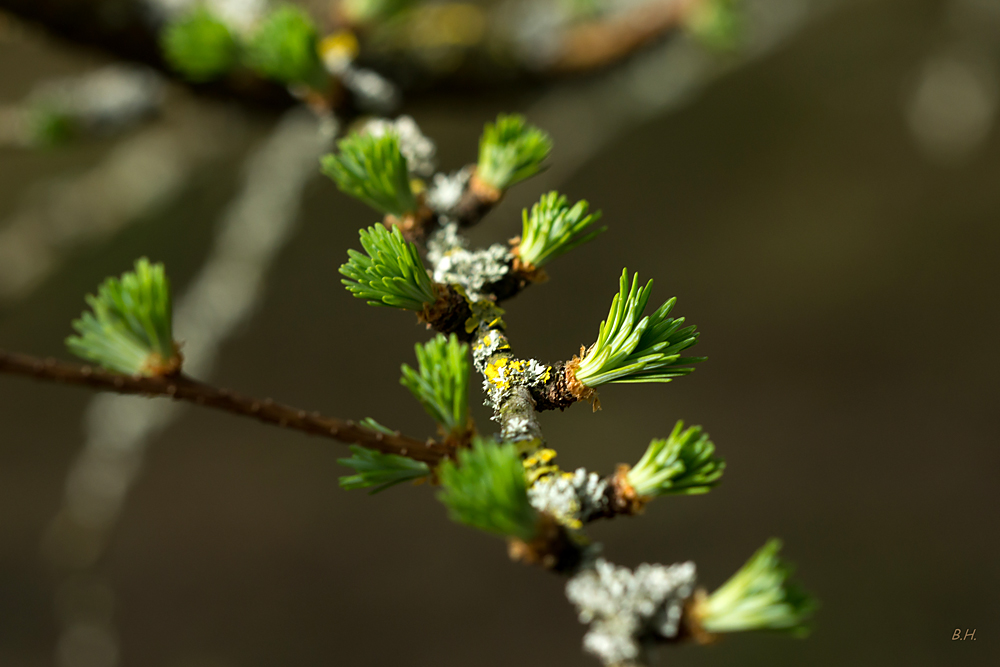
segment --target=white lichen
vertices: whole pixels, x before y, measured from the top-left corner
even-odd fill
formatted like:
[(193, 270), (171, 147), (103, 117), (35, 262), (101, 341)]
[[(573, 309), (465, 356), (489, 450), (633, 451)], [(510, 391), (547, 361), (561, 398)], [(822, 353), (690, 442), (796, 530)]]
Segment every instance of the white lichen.
[(399, 139), (400, 150), (406, 159), (410, 173), (418, 176), (427, 177), (434, 173), (435, 167), (436, 147), (433, 141), (424, 135), (413, 118), (407, 115), (403, 115), (392, 121), (384, 119), (374, 119), (367, 122), (363, 131), (375, 137), (380, 137), (389, 132), (395, 133)]
[(499, 244), (494, 244), (487, 248), (473, 251), (462, 249), (453, 249), (439, 257), (434, 268), (434, 281), (444, 284), (459, 284), (471, 295), (480, 295), (485, 287), (501, 280), (509, 271), (512, 258), (509, 247)]
[(474, 166), (468, 166), (450, 174), (439, 173), (435, 175), (426, 195), (426, 204), (436, 212), (443, 215), (450, 214), (460, 201), (474, 170)]
[(545, 384), (551, 376), (551, 367), (542, 364), (535, 359), (523, 360), (507, 355), (486, 356), (484, 352), (494, 346), (496, 350), (510, 349), (505, 338), (501, 336), (501, 341), (482, 348), (483, 352), (477, 352), (474, 345), (474, 362), (484, 377), (483, 388), (493, 405), (498, 409), (513, 389), (519, 387), (528, 389)]
[(544, 438), (534, 408), (534, 403), (527, 389), (522, 386), (515, 386), (505, 396), (501, 406), (496, 412), (494, 416), (501, 424), (501, 441), (517, 443), (525, 451), (543, 446)]
[(459, 234), (457, 222), (452, 221), (442, 225), (430, 234), (427, 240), (427, 261), (432, 267), (445, 256), (455, 251), (467, 248), (468, 241)]
[(459, 285), (464, 288), (471, 300), (481, 301), (489, 299), (483, 292), (485, 287), (502, 279), (509, 271), (513, 256), (507, 246), (493, 243), (489, 248), (472, 251), (468, 250), (466, 240), (459, 235), (457, 222), (452, 221), (443, 225), (429, 236), (427, 243), (427, 261), (433, 268), (433, 279), (441, 284)]
[(466, 332), (475, 334), (472, 350), (474, 365), (483, 378), (483, 389), (487, 397), (485, 404), (494, 410), (493, 420), (501, 425), (501, 440), (508, 442), (517, 442), (525, 452), (542, 445), (543, 439), (529, 388), (544, 385), (551, 377), (551, 368), (535, 359), (518, 359), (509, 353), (510, 346), (504, 333), (503, 310), (484, 291), (485, 287), (500, 280), (508, 273), (512, 255), (506, 246), (496, 244), (484, 250), (468, 251), (464, 240), (458, 233), (458, 224), (452, 221), (443, 225), (427, 239), (427, 256), (435, 282), (458, 287), (469, 303), (471, 314), (466, 323)]
[(584, 648), (607, 665), (618, 665), (645, 661), (645, 646), (659, 639), (670, 639), (677, 636), (685, 602), (693, 592), (696, 581), (695, 564), (688, 562), (669, 566), (642, 564), (633, 571), (597, 558), (592, 567), (579, 572), (566, 585), (566, 595), (578, 610), (580, 622), (591, 624), (584, 639)]
[(575, 529), (580, 527), (594, 515), (603, 513), (606, 509), (609, 501), (606, 495), (607, 483), (596, 473), (589, 473), (583, 468), (578, 468), (574, 473), (567, 475), (556, 475), (543, 478), (531, 486), (528, 492), (530, 502), (537, 510), (547, 512), (552, 515), (561, 523)]

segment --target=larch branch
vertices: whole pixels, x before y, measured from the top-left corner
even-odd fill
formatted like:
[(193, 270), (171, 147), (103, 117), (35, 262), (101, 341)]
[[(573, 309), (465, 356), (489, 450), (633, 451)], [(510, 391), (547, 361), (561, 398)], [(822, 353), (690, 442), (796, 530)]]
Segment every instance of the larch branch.
[(42, 380), (87, 387), (95, 390), (138, 395), (167, 397), (229, 412), (286, 428), (362, 446), (385, 453), (405, 456), (434, 466), (452, 454), (452, 449), (431, 439), (425, 442), (396, 433), (392, 434), (379, 433), (359, 425), (352, 421), (329, 417), (278, 403), (270, 399), (256, 399), (203, 383), (183, 375), (157, 377), (127, 376), (87, 365), (63, 362), (0, 350), (0, 373), (20, 375)]

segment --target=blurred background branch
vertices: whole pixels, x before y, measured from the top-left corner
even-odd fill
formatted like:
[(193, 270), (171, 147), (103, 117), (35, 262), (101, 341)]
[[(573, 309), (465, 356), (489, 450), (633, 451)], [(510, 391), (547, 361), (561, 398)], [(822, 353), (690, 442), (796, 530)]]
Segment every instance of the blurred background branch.
[[(295, 3), (308, 9), (337, 55), (351, 51), (344, 40), (360, 42), (359, 62), (388, 76), (397, 85), (410, 92), (457, 88), (466, 90), (529, 84), (609, 68), (650, 44), (686, 29), (719, 48), (733, 48), (739, 35), (733, 0), (568, 0), (465, 2), (377, 2), (373, 0), (305, 0)], [(264, 15), (266, 2), (255, 0), (0, 0), (0, 8), (68, 41), (99, 49), (111, 55), (143, 63), (175, 76), (178, 72), (159, 47), (169, 27), (203, 6), (236, 34), (249, 33)], [(200, 89), (227, 93), (253, 103), (286, 104), (293, 100), (258, 72), (241, 71), (212, 83), (197, 83)], [(339, 71), (336, 54), (328, 64), (348, 87), (366, 85), (357, 79), (360, 70)]]

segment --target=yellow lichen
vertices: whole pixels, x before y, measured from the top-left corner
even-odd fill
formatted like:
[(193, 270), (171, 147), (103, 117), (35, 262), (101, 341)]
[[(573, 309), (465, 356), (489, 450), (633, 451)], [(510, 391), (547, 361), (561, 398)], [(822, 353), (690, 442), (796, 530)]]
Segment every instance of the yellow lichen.
[(542, 445), (542, 441), (537, 438), (530, 438), (532, 439), (519, 440), (514, 443), (522, 456), (538, 449)]
[(533, 485), (540, 480), (559, 473), (561, 469), (556, 465), (549, 466), (538, 466), (530, 470), (526, 471), (529, 485)]
[(471, 333), (480, 328), (486, 328), (490, 329), (494, 328), (501, 329), (505, 327), (502, 317), (505, 311), (501, 308), (495, 305), (492, 301), (481, 299), (482, 300), (469, 301), (472, 315), (465, 321), (465, 328), (467, 333)]
[(553, 462), (557, 456), (557, 452), (553, 449), (549, 448), (543, 448), (531, 453), (523, 462), (529, 485), (532, 485), (544, 479), (557, 475), (565, 475), (558, 465)]
[(505, 357), (501, 357), (488, 363), (484, 369), (484, 373), (488, 382), (500, 388), (506, 389), (510, 383), (509, 379), (510, 375), (508, 371), (509, 362), (509, 358)]
[(548, 463), (552, 461), (557, 455), (556, 451), (550, 448), (546, 448), (541, 450), (537, 453), (537, 457), (544, 463)]

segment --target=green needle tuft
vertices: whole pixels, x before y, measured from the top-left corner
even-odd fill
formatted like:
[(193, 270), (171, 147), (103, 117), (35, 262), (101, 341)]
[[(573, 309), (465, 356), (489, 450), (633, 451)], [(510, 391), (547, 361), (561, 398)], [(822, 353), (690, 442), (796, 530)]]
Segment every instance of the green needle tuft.
[[(351, 490), (375, 486), (371, 493), (377, 493), (397, 484), (426, 477), (430, 474), (430, 469), (425, 463), (413, 460), (403, 456), (383, 453), (353, 444), (350, 448), (353, 457), (337, 460), (343, 465), (357, 470), (355, 475), (340, 477), (339, 484), (344, 489)], [(367, 418), (362, 424), (374, 430), (389, 434), (393, 432)]]
[(746, 29), (746, 18), (743, 0), (703, 0), (692, 8), (685, 20), (688, 29), (708, 47), (717, 51), (731, 51), (738, 47), (745, 37)]
[(285, 5), (276, 9), (268, 15), (250, 40), (245, 54), (248, 66), (263, 76), (286, 84), (303, 83), (318, 88), (324, 87), (327, 75), (318, 55), (318, 30), (310, 16), (302, 9), (293, 5)]
[(178, 20), (168, 24), (162, 34), (161, 45), (165, 59), (177, 71), (191, 82), (204, 82), (221, 77), (231, 70), (237, 63), (239, 52), (237, 43), (227, 26), (202, 5)]
[(495, 125), (487, 122), (481, 138), (476, 176), (479, 181), (499, 191), (504, 191), (517, 183), (530, 177), (542, 170), (542, 164), (551, 151), (552, 141), (545, 132), (527, 123), (522, 115), (498, 115)]
[(601, 217), (600, 211), (588, 214), (588, 202), (582, 200), (570, 207), (565, 196), (553, 191), (542, 196), (539, 202), (533, 205), (530, 212), (526, 209), (521, 213), (523, 219), (521, 240), (517, 252), (521, 260), (530, 266), (540, 268), (555, 258), (595, 238), (607, 228), (603, 227), (587, 233), (587, 229)]
[(471, 448), (460, 450), (457, 455), (458, 463), (446, 460), (438, 469), (443, 490), (438, 497), (448, 507), (451, 519), (488, 532), (529, 541), (535, 534), (538, 515), (529, 502), (523, 464), (514, 444), (498, 445), (491, 440), (476, 437)]
[(434, 303), (437, 298), (434, 286), (429, 277), (415, 245), (404, 240), (398, 228), (388, 231), (380, 222), (359, 232), (361, 242), (366, 254), (349, 249), (349, 261), (340, 267), (340, 272), (348, 278), (341, 281), (356, 297), (367, 299), (369, 304), (379, 306), (388, 306), (421, 312), (427, 304)]
[(172, 336), (172, 310), (169, 283), (162, 264), (152, 264), (144, 257), (135, 262), (135, 271), (123, 274), (121, 279), (109, 278), (99, 287), (97, 296), (88, 295), (86, 300), (93, 312), (85, 312), (72, 325), (80, 336), (71, 336), (65, 341), (71, 352), (110, 370), (130, 375), (157, 376), (179, 372), (181, 358)]
[(400, 149), (398, 136), (393, 132), (388, 132), (378, 137), (365, 133), (355, 133), (338, 142), (339, 153), (325, 155), (322, 160), (322, 172), (334, 180), (340, 190), (362, 201), (384, 214), (391, 214), (400, 218), (417, 210), (417, 202), (411, 187), (407, 162)]
[(467, 344), (459, 342), (454, 333), (449, 337), (440, 334), (425, 344), (416, 344), (415, 349), (420, 372), (403, 363), (401, 383), (408, 388), (429, 414), (441, 427), (445, 433), (460, 437), (468, 432), (469, 422), (468, 390), (471, 364)]
[(683, 421), (678, 421), (671, 435), (666, 439), (655, 439), (651, 441), (643, 457), (627, 474), (627, 480), (639, 496), (656, 496), (672, 494), (695, 494), (706, 493), (720, 481), (725, 465), (724, 461), (714, 456), (715, 446), (699, 425), (683, 430)]
[(639, 288), (638, 273), (634, 277), (630, 287), (626, 268), (621, 275), (619, 292), (613, 299), (608, 319), (600, 324), (598, 341), (586, 351), (575, 372), (575, 378), (591, 389), (609, 383), (669, 382), (673, 378), (691, 373), (694, 369), (686, 364), (702, 361), (704, 357), (681, 357), (679, 353), (697, 343), (696, 326), (681, 327), (685, 319), (668, 317), (675, 303), (675, 298), (670, 299), (651, 315), (639, 319), (649, 299), (652, 285), (651, 279), (644, 288)]
[(68, 144), (76, 136), (78, 129), (76, 121), (70, 114), (54, 105), (40, 103), (29, 108), (27, 116), (27, 139), (30, 145), (42, 148), (52, 148)]
[(758, 550), (742, 568), (722, 586), (701, 603), (698, 613), (702, 627), (710, 633), (716, 633), (758, 630), (780, 630), (803, 636), (809, 632), (804, 623), (816, 608), (816, 603), (809, 595), (788, 580), (792, 572), (791, 566), (777, 558), (782, 543), (777, 539), (770, 539), (765, 546)]

